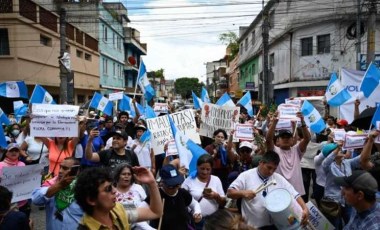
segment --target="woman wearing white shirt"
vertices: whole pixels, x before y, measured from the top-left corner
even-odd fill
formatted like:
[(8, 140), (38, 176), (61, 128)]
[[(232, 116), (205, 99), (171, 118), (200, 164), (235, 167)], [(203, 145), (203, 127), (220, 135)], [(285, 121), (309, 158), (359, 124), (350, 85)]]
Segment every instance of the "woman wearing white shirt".
[(139, 162), (140, 166), (146, 167), (147, 168), (151, 170), (154, 175), (155, 175), (155, 158), (153, 150), (149, 141), (144, 141), (143, 143), (140, 139), (143, 134), (146, 130), (146, 127), (142, 125), (137, 125), (135, 128), (136, 134), (136, 138), (133, 142), (132, 147), (132, 151), (137, 155)]
[(48, 155), (49, 151), (47, 147), (43, 142), (41, 138), (35, 137), (27, 136), (23, 142), (21, 146), (21, 149), (25, 151), (27, 153), (26, 164), (32, 164), (45, 163), (44, 166), (47, 166), (49, 161), (48, 160)]
[[(213, 157), (208, 154), (203, 154), (197, 161), (197, 176), (194, 178), (188, 177), (182, 185), (182, 188), (188, 190), (195, 200), (199, 202), (201, 208), (202, 216), (205, 217), (210, 215), (217, 211), (219, 208), (224, 206), (226, 202), (225, 194), (223, 190), (222, 184), (219, 178), (211, 174), (212, 169), (214, 160)], [(195, 225), (197, 229), (202, 229), (203, 225), (203, 220), (199, 223)]]

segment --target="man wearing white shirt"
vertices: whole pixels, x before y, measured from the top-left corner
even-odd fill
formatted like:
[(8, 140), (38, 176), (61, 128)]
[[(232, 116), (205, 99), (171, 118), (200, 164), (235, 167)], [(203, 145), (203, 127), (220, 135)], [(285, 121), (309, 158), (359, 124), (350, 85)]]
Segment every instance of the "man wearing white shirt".
[[(265, 198), (268, 193), (276, 189), (281, 188), (286, 189), (297, 203), (302, 207), (302, 213), (301, 222), (303, 225), (307, 223), (309, 212), (307, 207), (299, 194), (287, 180), (279, 174), (275, 172), (280, 161), (280, 159), (277, 153), (273, 151), (268, 151), (263, 156), (258, 167), (242, 172), (234, 182), (230, 186), (227, 192), (227, 197), (234, 199), (242, 198), (242, 202), (241, 207), (243, 216), (249, 225), (258, 228), (271, 228), (274, 223), (272, 221), (265, 207)], [(261, 185), (269, 183), (275, 179), (276, 184), (268, 187), (261, 192), (257, 194), (255, 192)]]

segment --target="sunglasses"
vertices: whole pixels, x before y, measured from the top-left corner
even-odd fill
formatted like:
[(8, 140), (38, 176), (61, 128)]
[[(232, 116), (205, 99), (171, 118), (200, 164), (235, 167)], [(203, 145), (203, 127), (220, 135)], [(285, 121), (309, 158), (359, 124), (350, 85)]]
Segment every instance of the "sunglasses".
[(111, 193), (113, 190), (113, 186), (114, 185), (110, 184), (109, 185), (105, 187), (104, 192), (109, 193)]

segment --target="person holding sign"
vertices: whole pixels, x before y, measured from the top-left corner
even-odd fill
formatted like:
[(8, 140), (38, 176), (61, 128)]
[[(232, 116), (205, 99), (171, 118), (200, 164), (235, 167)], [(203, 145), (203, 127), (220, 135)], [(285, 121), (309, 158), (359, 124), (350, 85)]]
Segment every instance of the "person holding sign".
[(83, 216), (83, 212), (74, 199), (74, 187), (76, 182), (75, 180), (80, 168), (80, 161), (72, 157), (68, 157), (63, 160), (60, 165), (59, 174), (52, 179), (45, 182), (41, 187), (34, 190), (32, 194), (32, 202), (36, 205), (45, 205), (46, 219), (46, 230), (53, 230), (76, 229), (79, 223), (80, 218)]

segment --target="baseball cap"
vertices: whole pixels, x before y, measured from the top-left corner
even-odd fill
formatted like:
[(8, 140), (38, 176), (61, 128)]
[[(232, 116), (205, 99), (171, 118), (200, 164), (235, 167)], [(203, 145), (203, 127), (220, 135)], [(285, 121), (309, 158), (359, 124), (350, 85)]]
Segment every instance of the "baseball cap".
[(286, 137), (284, 136), (292, 137), (293, 134), (292, 133), (290, 130), (279, 130), (278, 134), (276, 135), (279, 137)]
[(348, 125), (348, 121), (344, 119), (341, 119), (336, 122), (336, 123), (341, 126), (347, 126)]
[(10, 143), (7, 147), (7, 149), (8, 151), (12, 149), (16, 149), (15, 148), (19, 150), (20, 150), (20, 146), (16, 143)]
[(378, 190), (378, 185), (376, 180), (371, 174), (366, 171), (362, 170), (357, 170), (353, 172), (351, 176), (345, 177), (337, 177), (334, 179), (336, 184), (340, 186), (347, 187), (355, 188), (356, 189), (364, 192), (368, 194), (375, 194)]
[(161, 180), (165, 185), (170, 186), (175, 186), (183, 183), (184, 179), (184, 176), (180, 174), (176, 168), (172, 165), (170, 164), (168, 164), (164, 166), (161, 168), (159, 175), (160, 173)]
[(243, 141), (239, 144), (239, 148), (248, 147), (246, 148), (253, 149), (253, 147), (252, 143), (251, 143), (247, 141)]
[(325, 144), (322, 149), (322, 151), (321, 149), (323, 155), (326, 157), (339, 146), (335, 143), (328, 143), (330, 144)]
[(136, 127), (135, 125), (135, 130), (141, 130), (145, 131), (146, 129), (147, 128), (143, 125), (137, 125)]
[(126, 140), (128, 139), (128, 135), (125, 131), (117, 130), (113, 132), (111, 132), (111, 136), (115, 136), (116, 135), (121, 137), (125, 140)]

